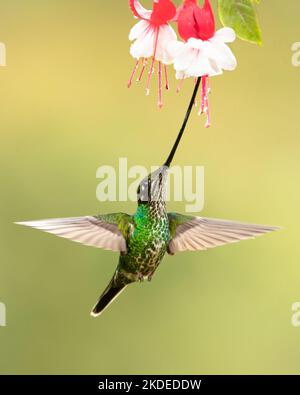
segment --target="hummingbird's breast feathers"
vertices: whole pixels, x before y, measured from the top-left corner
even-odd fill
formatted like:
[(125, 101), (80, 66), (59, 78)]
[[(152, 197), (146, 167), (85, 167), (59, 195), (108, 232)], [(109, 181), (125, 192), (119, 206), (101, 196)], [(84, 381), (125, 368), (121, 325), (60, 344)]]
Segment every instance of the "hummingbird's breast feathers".
[(151, 277), (162, 260), (167, 250), (168, 244), (170, 239), (169, 222), (167, 213), (163, 205), (159, 202), (153, 202), (150, 204), (140, 204), (133, 218), (134, 224), (133, 231), (127, 242), (127, 252), (120, 257), (120, 263), (118, 269), (119, 275), (132, 281), (138, 281), (140, 277), (147, 278)]

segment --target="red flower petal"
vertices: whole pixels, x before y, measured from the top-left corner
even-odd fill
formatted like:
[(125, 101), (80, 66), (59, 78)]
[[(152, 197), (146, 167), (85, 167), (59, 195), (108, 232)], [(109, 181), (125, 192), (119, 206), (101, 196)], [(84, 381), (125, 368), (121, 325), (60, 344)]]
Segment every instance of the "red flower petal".
[(190, 38), (198, 38), (198, 32), (196, 28), (196, 22), (194, 16), (194, 11), (198, 8), (196, 4), (196, 0), (191, 0), (189, 1), (185, 1), (185, 2), (178, 16), (178, 31), (181, 37), (186, 41)]
[(166, 23), (174, 18), (176, 14), (176, 8), (174, 4), (173, 4), (171, 0), (155, 0), (153, 6), (153, 11), (150, 19), (153, 24), (158, 25), (166, 24)]
[(205, 40), (207, 40), (213, 36), (215, 32), (215, 21), (213, 11), (210, 4), (209, 0), (205, 0), (203, 8), (200, 8), (197, 4), (197, 0), (185, 0), (184, 4), (178, 16), (178, 30), (181, 37), (186, 41), (190, 38), (195, 38)]
[(199, 8), (197, 7), (194, 12), (194, 16), (196, 21), (196, 27), (198, 34), (199, 38), (203, 40), (207, 40), (209, 39), (214, 35), (215, 31), (215, 20), (212, 8), (211, 7), (209, 0), (205, 0), (204, 6), (203, 8)]

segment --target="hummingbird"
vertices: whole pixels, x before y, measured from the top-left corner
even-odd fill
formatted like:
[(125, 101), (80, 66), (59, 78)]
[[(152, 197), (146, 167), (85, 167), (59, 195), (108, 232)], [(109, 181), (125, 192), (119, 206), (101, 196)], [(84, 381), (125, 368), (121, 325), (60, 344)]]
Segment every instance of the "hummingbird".
[[(168, 212), (166, 206), (167, 179), (168, 171), (184, 131), (188, 116), (187, 116), (173, 148), (167, 160), (163, 166), (143, 179), (139, 185), (137, 192), (137, 211), (132, 215), (124, 213), (115, 213), (92, 216), (86, 216), (74, 218), (53, 219), (16, 223), (31, 227), (86, 245), (119, 252), (119, 259), (117, 267), (111, 280), (92, 310), (91, 315), (97, 317), (124, 291), (127, 286), (135, 282), (150, 281), (166, 254), (172, 255), (185, 251), (200, 251), (252, 238), (279, 229), (275, 227), (250, 224), (200, 217)], [(187, 114), (189, 115), (195, 99), (193, 97)], [(200, 78), (197, 83), (199, 88)]]

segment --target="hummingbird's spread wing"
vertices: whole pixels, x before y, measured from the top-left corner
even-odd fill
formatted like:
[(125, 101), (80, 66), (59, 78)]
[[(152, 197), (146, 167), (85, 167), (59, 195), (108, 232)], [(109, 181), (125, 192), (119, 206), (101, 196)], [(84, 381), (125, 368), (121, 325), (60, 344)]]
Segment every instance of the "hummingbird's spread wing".
[(120, 213), (118, 214), (112, 214), (97, 216), (95, 217), (89, 216), (73, 218), (53, 219), (37, 221), (16, 223), (18, 224), (32, 227), (82, 244), (108, 250), (126, 252), (126, 241), (124, 235), (124, 230), (131, 217), (126, 214)]
[(272, 231), (279, 230), (279, 228), (275, 227), (241, 223), (237, 222), (189, 216), (173, 213), (169, 213), (169, 219), (171, 238), (169, 245), (169, 253), (172, 254), (183, 251), (198, 251), (216, 247), (231, 243), (237, 242), (242, 240), (251, 239), (255, 237)]

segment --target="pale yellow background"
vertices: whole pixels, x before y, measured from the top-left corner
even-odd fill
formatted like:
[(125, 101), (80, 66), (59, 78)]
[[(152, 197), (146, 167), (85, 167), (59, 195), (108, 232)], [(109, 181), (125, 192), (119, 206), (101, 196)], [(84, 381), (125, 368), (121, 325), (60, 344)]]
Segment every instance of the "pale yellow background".
[[(110, 1), (92, 0), (0, 0), (0, 40), (7, 46), (7, 68), (0, 68), (0, 113), (1, 133), (0, 156), (1, 191), (0, 226), (0, 300), (7, 305), (7, 328), (0, 328), (0, 373), (72, 374), (199, 373), (300, 373), (300, 329), (291, 325), (291, 305), (300, 299), (299, 208), (300, 195), (299, 178), (300, 165), (299, 98), (300, 69), (291, 65), (291, 45), (300, 39), (300, 1), (262, 1), (259, 10), (264, 42), (262, 48), (239, 41), (231, 45), (238, 59), (238, 70), (214, 79), (211, 99), (213, 126), (209, 131), (203, 128), (204, 120), (193, 114), (174, 164), (205, 165), (205, 210), (201, 215), (266, 224), (282, 225), (285, 230), (259, 239), (200, 253), (187, 253), (165, 259), (152, 284), (132, 285), (102, 317), (96, 320), (89, 316), (89, 310), (110, 279), (118, 259), (117, 254), (86, 247), (33, 230), (12, 225), (14, 221), (134, 210), (134, 203), (99, 203), (96, 199), (96, 169), (102, 165), (117, 165), (119, 157), (128, 157), (130, 165), (157, 165), (164, 160), (175, 138), (191, 93), (192, 81), (186, 83), (180, 96), (175, 94), (175, 80), (171, 78), (172, 89), (166, 96), (163, 112), (156, 109), (156, 83), (149, 98), (145, 97), (144, 86), (135, 86), (129, 91), (125, 85), (134, 63), (129, 54), (128, 31), (135, 22), (125, 0)], [(183, 211), (185, 206), (184, 202), (169, 205), (171, 210)]]

